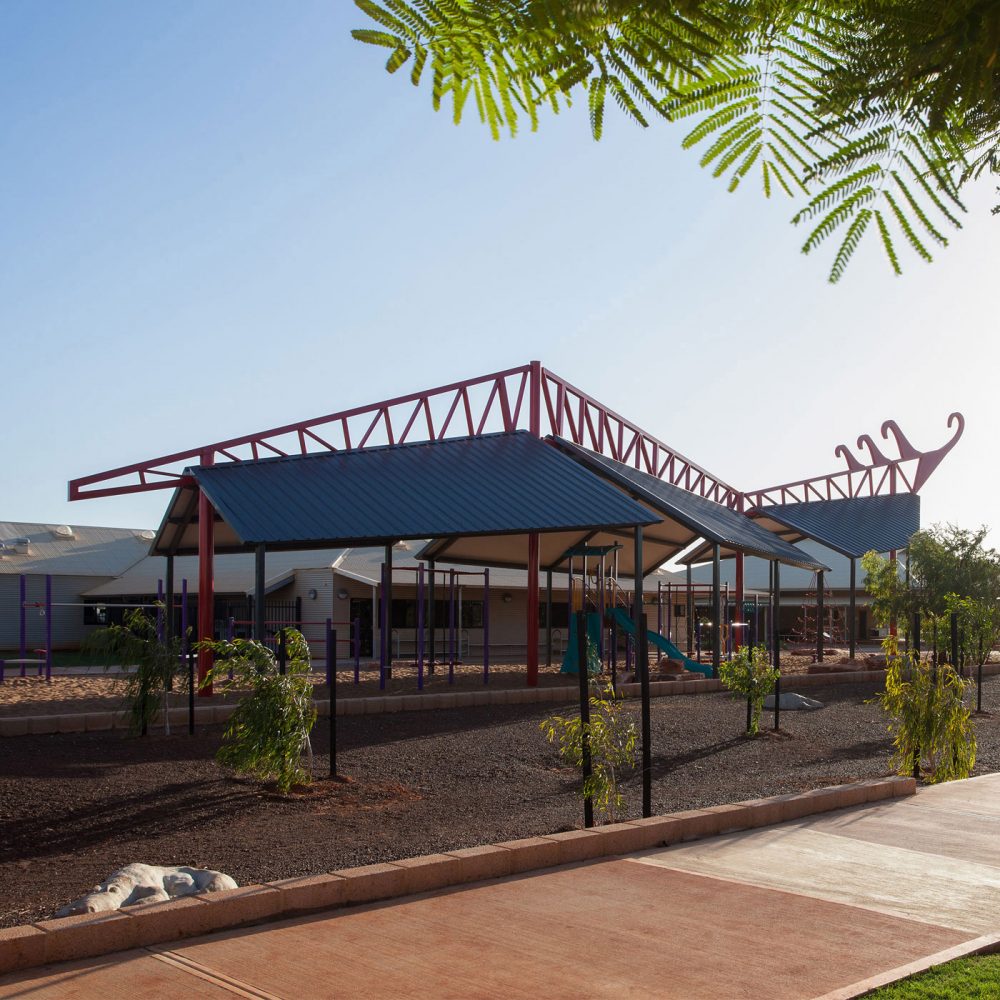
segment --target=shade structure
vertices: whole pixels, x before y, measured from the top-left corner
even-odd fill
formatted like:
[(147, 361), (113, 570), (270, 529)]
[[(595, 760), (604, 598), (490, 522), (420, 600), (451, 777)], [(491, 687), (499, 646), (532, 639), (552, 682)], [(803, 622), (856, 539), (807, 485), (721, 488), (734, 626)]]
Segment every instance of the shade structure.
[(649, 511), (538, 438), (524, 431), (469, 438), (194, 467), (184, 470), (189, 483), (177, 490), (154, 540), (152, 554), (193, 554), (198, 548), (197, 491), (202, 489), (216, 511), (215, 551), (242, 551), (263, 543), (269, 550), (390, 544), (398, 540), (464, 536), (487, 537), (498, 551), (516, 551), (518, 557), (509, 564), (523, 565), (528, 533), (561, 533), (573, 539), (603, 527), (630, 533), (635, 527), (656, 521)]
[(701, 539), (705, 540), (705, 548), (710, 558), (712, 545), (719, 544), (721, 555), (732, 555), (737, 552), (815, 571), (827, 568), (813, 556), (739, 512), (634, 468), (561, 439), (552, 439), (554, 444), (568, 456), (626, 493), (660, 518), (660, 523), (645, 531), (645, 540), (669, 529), (679, 543), (674, 555)]
[(757, 524), (792, 542), (808, 538), (818, 542), (849, 558), (859, 558), (868, 551), (884, 552), (906, 548), (912, 535), (920, 529), (920, 498), (918, 494), (901, 493), (888, 495), (815, 501), (758, 508), (750, 513)]

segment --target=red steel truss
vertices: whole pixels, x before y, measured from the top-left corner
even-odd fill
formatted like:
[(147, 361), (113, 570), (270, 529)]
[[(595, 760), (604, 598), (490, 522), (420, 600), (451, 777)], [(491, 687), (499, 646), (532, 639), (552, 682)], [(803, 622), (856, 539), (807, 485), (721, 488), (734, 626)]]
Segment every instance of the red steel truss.
[(908, 440), (894, 420), (886, 420), (881, 427), (881, 437), (885, 440), (894, 439), (898, 457), (884, 455), (870, 435), (864, 434), (857, 439), (857, 450), (867, 449), (871, 461), (865, 462), (856, 457), (845, 444), (837, 445), (834, 455), (844, 459), (847, 468), (830, 474), (744, 493), (744, 509), (788, 503), (847, 498), (904, 492), (917, 493), (944, 458), (953, 448), (964, 432), (965, 422), (962, 414), (954, 412), (948, 416), (947, 427), (956, 426), (951, 439), (939, 448), (924, 452), (917, 450)]
[(467, 380), (172, 454), (76, 479), (69, 483), (69, 500), (75, 500), (174, 488), (184, 482), (183, 468), (212, 457), (216, 463), (248, 461), (269, 457), (425, 441), (519, 429), (560, 436), (730, 507), (739, 506), (739, 491), (535, 361), (522, 366)]

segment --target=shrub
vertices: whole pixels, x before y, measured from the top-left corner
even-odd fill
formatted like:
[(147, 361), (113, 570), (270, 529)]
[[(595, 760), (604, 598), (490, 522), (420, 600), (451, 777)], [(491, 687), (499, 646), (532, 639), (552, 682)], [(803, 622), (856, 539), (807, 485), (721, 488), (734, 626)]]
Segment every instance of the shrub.
[(635, 767), (638, 732), (634, 721), (625, 715), (621, 701), (615, 694), (610, 682), (603, 685), (592, 681), (590, 699), (590, 722), (585, 725), (579, 717), (554, 716), (541, 721), (540, 726), (549, 743), (558, 743), (560, 756), (565, 763), (580, 770), (583, 765), (583, 733), (588, 733), (592, 773), (584, 782), (581, 791), (584, 799), (591, 799), (596, 809), (610, 822), (614, 822), (625, 804), (618, 787), (621, 769)]
[(124, 612), (122, 625), (114, 624), (94, 631), (84, 639), (83, 649), (89, 654), (98, 654), (107, 660), (127, 668), (122, 680), (125, 690), (125, 699), (130, 715), (129, 728), (133, 734), (145, 734), (162, 703), (165, 730), (170, 733), (166, 697), (180, 668), (180, 638), (160, 641), (155, 621), (140, 608)]
[[(295, 784), (308, 783), (312, 777), (312, 752), (310, 733), (317, 716), (312, 700), (311, 665), (309, 648), (301, 632), (286, 628), (286, 672), (281, 675), (274, 653), (258, 641), (242, 639), (198, 643), (198, 647), (212, 650), (218, 658), (202, 685), (218, 684), (222, 690), (237, 688), (249, 689), (239, 702), (223, 735), (223, 742), (217, 754), (219, 764), (262, 781), (274, 780), (279, 792), (286, 794)], [(308, 752), (308, 767), (302, 768), (302, 750)]]
[(770, 664), (767, 649), (762, 645), (751, 646), (745, 645), (736, 652), (731, 660), (722, 662), (719, 669), (719, 675), (723, 685), (733, 693), (735, 697), (748, 699), (751, 709), (747, 735), (757, 735), (760, 730), (760, 720), (765, 698), (774, 691), (776, 681), (780, 672)]
[(921, 776), (932, 783), (968, 777), (974, 767), (976, 756), (976, 737), (970, 710), (963, 704), (964, 694), (969, 686), (949, 664), (935, 666), (911, 653), (900, 654), (896, 639), (890, 636), (883, 643), (887, 658), (885, 690), (875, 698), (889, 717), (888, 730), (893, 737), (894, 753), (889, 763), (899, 774)]

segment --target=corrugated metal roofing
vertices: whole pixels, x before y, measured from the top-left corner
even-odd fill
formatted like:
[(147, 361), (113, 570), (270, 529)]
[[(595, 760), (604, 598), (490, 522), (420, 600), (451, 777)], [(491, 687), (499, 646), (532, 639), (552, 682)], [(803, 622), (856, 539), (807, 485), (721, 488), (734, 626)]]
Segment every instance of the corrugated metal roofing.
[[(117, 578), (94, 587), (84, 593), (84, 598), (156, 594), (158, 580), (165, 578), (165, 559), (161, 556), (147, 556)], [(281, 581), (289, 581), (296, 570), (321, 568), (328, 569), (344, 555), (345, 549), (338, 548), (285, 552), (268, 552), (265, 563), (267, 588), (271, 589)], [(216, 554), (213, 563), (214, 589), (217, 594), (244, 594), (253, 592), (255, 577), (255, 556), (251, 553)], [(180, 593), (182, 580), (187, 579), (189, 594), (198, 593), (198, 560), (196, 556), (180, 556), (175, 559), (174, 569), (176, 590)]]
[(118, 576), (145, 556), (152, 536), (150, 531), (93, 526), (59, 525), (31, 522), (14, 522), (0, 521), (0, 574), (41, 574), (106, 577)]
[(901, 493), (890, 495), (826, 500), (762, 507), (751, 512), (751, 516), (760, 524), (790, 540), (811, 538), (850, 558), (858, 558), (868, 551), (884, 552), (906, 548), (912, 535), (920, 529), (920, 498), (918, 494)]
[(813, 570), (826, 569), (813, 556), (789, 543), (741, 513), (666, 482), (656, 477), (576, 445), (563, 439), (553, 438), (553, 442), (570, 456), (667, 518), (684, 524), (691, 532), (691, 543), (699, 537), (747, 554)]
[[(559, 452), (526, 432), (505, 434), (192, 468), (188, 470), (241, 543), (293, 547), (320, 543), (369, 544), (404, 538), (546, 532), (605, 525), (628, 526), (653, 522), (649, 512)], [(153, 548), (163, 553), (169, 525), (165, 519)]]

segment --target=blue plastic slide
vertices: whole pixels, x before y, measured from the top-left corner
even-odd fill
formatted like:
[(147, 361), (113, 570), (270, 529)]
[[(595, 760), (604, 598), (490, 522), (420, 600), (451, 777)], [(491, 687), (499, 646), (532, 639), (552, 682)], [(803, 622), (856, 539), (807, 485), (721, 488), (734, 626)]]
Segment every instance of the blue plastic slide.
[[(575, 613), (570, 615), (569, 628), (569, 641), (564, 654), (561, 673), (577, 675), (579, 670), (578, 663), (577, 636), (576, 621), (577, 617)], [(594, 650), (599, 649), (601, 628), (600, 617), (596, 612), (587, 612), (587, 632), (590, 644)], [(600, 663), (599, 658), (595, 652), (590, 659), (589, 674), (595, 674), (600, 672)]]
[[(666, 654), (669, 658), (679, 660), (683, 662), (687, 670), (700, 673), (707, 677), (711, 677), (712, 673), (711, 665), (702, 664), (685, 656), (676, 645), (655, 631), (647, 630), (647, 636), (648, 642)], [(630, 635), (635, 635), (635, 629), (633, 620), (623, 609), (615, 607), (609, 611), (621, 629)]]

